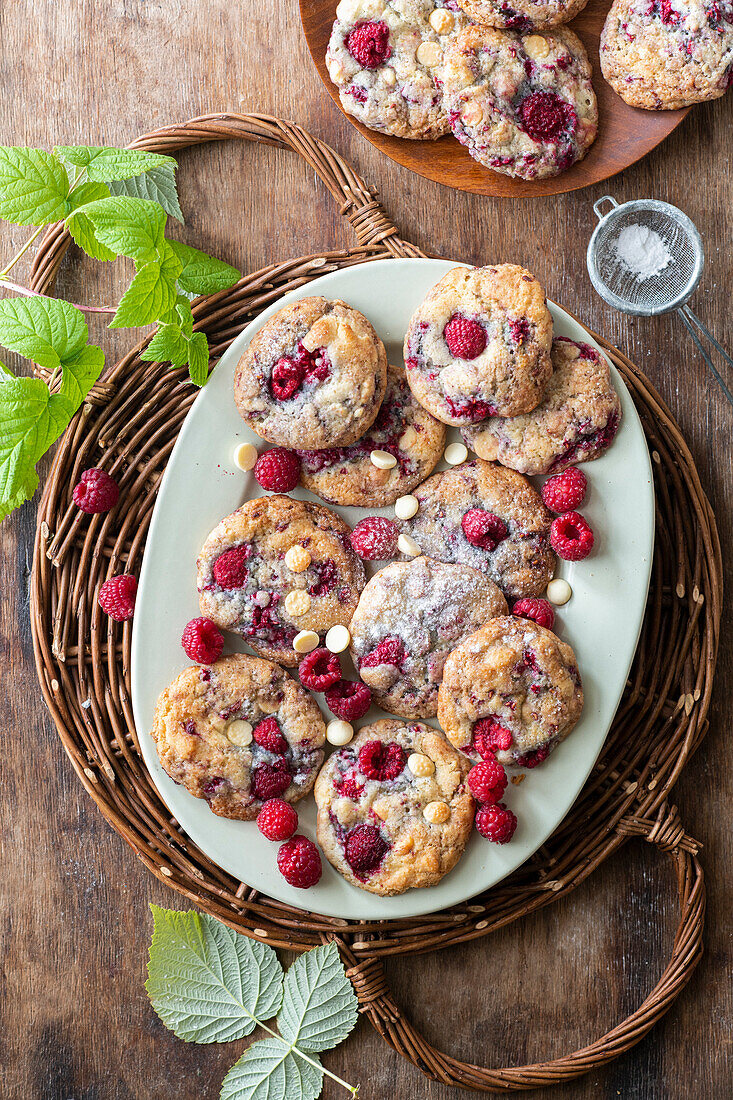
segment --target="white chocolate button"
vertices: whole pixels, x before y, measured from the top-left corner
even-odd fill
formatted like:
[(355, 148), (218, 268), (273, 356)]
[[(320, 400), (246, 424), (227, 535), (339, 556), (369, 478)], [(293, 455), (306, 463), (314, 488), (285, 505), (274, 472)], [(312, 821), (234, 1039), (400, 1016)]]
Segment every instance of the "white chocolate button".
[(420, 753), (414, 753), (409, 756), (407, 763), (409, 769), (413, 775), (419, 778), (427, 777), (433, 774), (435, 770), (435, 763), (427, 756)]
[(478, 125), (483, 119), (483, 110), (479, 103), (470, 100), (461, 110), (461, 117), (466, 124), (471, 125)]
[(397, 464), (397, 460), (395, 456), (383, 450), (376, 449), (371, 451), (370, 455), (370, 459), (373, 465), (379, 469), (385, 470), (394, 468)]
[(407, 556), (414, 557), (421, 554), (421, 550), (417, 543), (410, 535), (404, 534), (400, 534), (397, 543), (399, 551)]
[(417, 512), (419, 508), (419, 501), (414, 495), (408, 494), (397, 499), (394, 506), (395, 514), (398, 519), (405, 520), (412, 518)]
[(572, 595), (572, 588), (566, 580), (558, 578), (549, 582), (546, 592), (547, 597), (549, 601), (556, 605), (561, 606), (567, 603), (570, 599)]
[(468, 451), (465, 444), (455, 442), (448, 445), (445, 450), (444, 455), (445, 460), (451, 465), (459, 465), (465, 462), (468, 457)]
[(242, 471), (249, 471), (253, 469), (258, 459), (258, 450), (252, 443), (241, 443), (235, 448), (234, 455), (234, 462)]
[(416, 52), (417, 61), (421, 64), (429, 68), (437, 66), (441, 61), (443, 56), (442, 51), (436, 43), (428, 41), (420, 44)]
[(295, 618), (303, 615), (309, 610), (311, 603), (311, 599), (308, 593), (304, 590), (293, 590), (286, 595), (284, 602), (284, 606), (287, 613)]
[(263, 608), (269, 606), (271, 599), (271, 594), (263, 590), (259, 590), (254, 594), (253, 602), (259, 607)]
[(448, 10), (443, 8), (434, 10), (429, 17), (430, 26), (439, 34), (444, 34), (449, 32), (454, 26), (454, 15)]
[(292, 571), (298, 573), (303, 572), (310, 565), (312, 558), (308, 550), (301, 546), (296, 545), (289, 548), (285, 555), (284, 560), (286, 566)]
[(523, 41), (522, 45), (525, 52), (528, 56), (534, 59), (538, 59), (546, 56), (549, 52), (549, 45), (546, 39), (540, 35), (528, 35)]
[(252, 741), (252, 727), (250, 723), (242, 720), (235, 720), (228, 724), (226, 731), (226, 736), (231, 743), (239, 747), (247, 747)]
[(311, 630), (304, 630), (296, 634), (292, 644), (294, 651), (300, 654), (305, 654), (310, 652), (318, 646), (319, 642), (318, 634)]
[(404, 433), (400, 437), (398, 441), (399, 450), (408, 451), (414, 446), (417, 441), (417, 434), (412, 426), (408, 426)]
[(349, 723), (342, 720), (335, 720), (328, 723), (326, 730), (326, 737), (328, 742), (335, 746), (343, 746), (349, 743), (352, 739), (354, 735), (354, 727)]
[(346, 650), (350, 642), (351, 638), (348, 628), (342, 625), (335, 625), (329, 629), (326, 635), (325, 642), (327, 648), (330, 652), (338, 654)]
[(392, 86), (396, 84), (396, 75), (393, 69), (387, 67), (383, 69), (382, 75), (382, 79), (384, 83), (388, 86)]
[(446, 822), (450, 816), (450, 808), (445, 802), (439, 801), (435, 801), (427, 804), (423, 811), (423, 815), (426, 821), (430, 824), (441, 824)]

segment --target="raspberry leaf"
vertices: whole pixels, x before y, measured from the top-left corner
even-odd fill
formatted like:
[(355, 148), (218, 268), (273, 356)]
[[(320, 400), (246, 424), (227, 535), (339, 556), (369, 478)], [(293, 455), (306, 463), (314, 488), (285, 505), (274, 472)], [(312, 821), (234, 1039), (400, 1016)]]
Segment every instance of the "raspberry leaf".
[(305, 1052), (318, 1052), (335, 1047), (349, 1035), (357, 1020), (357, 1000), (342, 963), (335, 942), (313, 949), (300, 955), (286, 973), (283, 1002), (277, 1021), (281, 1034), (294, 1046)]
[(69, 197), (69, 203), (72, 213), (66, 218), (66, 225), (76, 244), (91, 257), (104, 261), (113, 261), (116, 257), (116, 253), (100, 243), (95, 235), (93, 226), (88, 216), (78, 208), (98, 200), (109, 197), (110, 193), (109, 188), (102, 183), (83, 183), (74, 188)]
[(109, 181), (109, 191), (115, 195), (125, 195), (155, 201), (171, 216), (183, 223), (184, 219), (179, 203), (175, 173), (177, 165), (174, 161), (150, 169), (141, 175), (133, 176), (129, 179)]
[(172, 158), (164, 155), (134, 150), (109, 147), (75, 146), (56, 146), (53, 151), (66, 162), (76, 167), (85, 169), (89, 180), (100, 182), (123, 180), (163, 165), (177, 163)]
[(81, 311), (63, 300), (40, 297), (26, 299), (4, 299), (0, 301), (0, 344), (49, 370), (54, 370), (64, 361), (73, 357), (85, 346), (88, 338), (88, 327)]
[(166, 214), (158, 204), (149, 200), (123, 196), (112, 196), (89, 203), (80, 209), (91, 223), (97, 240), (117, 255), (127, 256), (139, 264), (145, 264), (157, 260), (164, 243), (164, 234)]
[(176, 241), (170, 241), (171, 246), (182, 265), (182, 269), (178, 280), (180, 288), (185, 292), (196, 295), (208, 295), (228, 288), (236, 283), (241, 276), (236, 268), (199, 250)]
[(77, 410), (93, 385), (100, 376), (105, 360), (104, 353), (100, 347), (91, 344), (84, 347), (72, 357), (63, 361), (62, 366), (62, 378), (58, 398), (65, 401), (69, 411), (69, 420)]
[(278, 1038), (267, 1038), (251, 1045), (225, 1076), (219, 1100), (315, 1100), (320, 1095), (323, 1083), (323, 1071), (315, 1058), (308, 1061), (302, 1059)]
[(172, 323), (160, 323), (146, 348), (140, 353), (140, 357), (143, 361), (154, 362), (169, 362), (172, 367), (178, 368), (182, 367), (188, 363), (189, 343), (176, 320)]
[(56, 156), (46, 151), (28, 148), (0, 146), (0, 218), (18, 225), (42, 226), (65, 218), (69, 210), (68, 201), (70, 183), (64, 166)]
[(152, 323), (159, 319), (167, 320), (174, 308), (177, 296), (175, 283), (178, 267), (176, 256), (164, 254), (162, 258), (142, 265), (121, 300), (109, 328), (136, 327)]
[(195, 333), (189, 343), (189, 374), (191, 382), (198, 387), (203, 387), (207, 381), (209, 356), (207, 337), (202, 333)]
[[(192, 911), (175, 912), (152, 905), (154, 932), (150, 948), (146, 989), (154, 1009), (165, 1025), (181, 1039), (202, 1043), (225, 1042), (251, 1034), (260, 1021), (269, 1019), (278, 1011), (282, 998), (283, 971), (273, 949), (236, 933), (212, 917)], [(289, 1049), (278, 1042), (279, 1051), (287, 1053)]]

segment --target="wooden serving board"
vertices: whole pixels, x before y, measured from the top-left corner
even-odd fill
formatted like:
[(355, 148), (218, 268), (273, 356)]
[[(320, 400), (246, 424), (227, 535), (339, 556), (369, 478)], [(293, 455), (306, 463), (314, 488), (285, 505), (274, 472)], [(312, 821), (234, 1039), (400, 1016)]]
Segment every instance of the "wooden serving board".
[[(599, 130), (597, 139), (584, 159), (559, 176), (535, 181), (524, 181), (491, 171), (472, 159), (465, 148), (450, 135), (435, 141), (414, 141), (392, 137), (370, 130), (346, 115), (350, 122), (375, 146), (393, 160), (426, 178), (463, 191), (498, 197), (519, 197), (566, 193), (608, 179), (637, 161), (652, 150), (678, 126), (689, 110), (653, 112), (630, 107), (621, 100), (601, 76), (599, 61), (600, 33), (610, 4), (608, 0), (590, 0), (586, 8), (570, 25), (584, 43), (593, 67), (593, 81), (599, 108)], [(334, 101), (342, 109), (336, 87), (330, 81), (325, 63), (325, 55), (338, 0), (299, 0), (301, 18), (309, 50), (321, 78)]]

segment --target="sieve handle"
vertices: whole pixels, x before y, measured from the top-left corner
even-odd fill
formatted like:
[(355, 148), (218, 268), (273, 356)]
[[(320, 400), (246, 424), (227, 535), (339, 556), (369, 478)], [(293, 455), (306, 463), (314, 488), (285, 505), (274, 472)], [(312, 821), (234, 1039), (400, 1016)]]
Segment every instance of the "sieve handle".
[(679, 315), (698, 349), (722, 390), (728, 401), (733, 407), (733, 395), (717, 369), (701, 341), (691, 322), (693, 322), (710, 341), (732, 367), (733, 360), (699, 320), (689, 307), (683, 306), (677, 310)]
[(593, 209), (599, 221), (602, 221), (612, 210), (608, 210), (604, 213), (601, 208), (604, 203), (611, 203), (611, 209), (617, 208), (619, 204), (617, 202), (611, 195), (606, 195), (597, 200), (593, 205)]

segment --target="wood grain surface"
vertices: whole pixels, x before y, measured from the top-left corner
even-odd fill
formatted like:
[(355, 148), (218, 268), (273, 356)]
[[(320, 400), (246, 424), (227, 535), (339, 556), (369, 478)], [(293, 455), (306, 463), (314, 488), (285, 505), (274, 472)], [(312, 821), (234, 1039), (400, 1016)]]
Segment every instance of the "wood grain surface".
[[(302, 38), (296, 0), (278, 0), (265, 10), (251, 1), (109, 0), (12, 0), (0, 7), (0, 52), (4, 93), (0, 106), (0, 143), (124, 143), (141, 131), (215, 109), (261, 111), (293, 118), (334, 144), (380, 192), (386, 207), (406, 235), (430, 250), (470, 262), (520, 261), (539, 274), (551, 295), (627, 352), (655, 380), (684, 427), (718, 516), (725, 552), (733, 545), (731, 510), (733, 416), (675, 319), (637, 320), (615, 314), (594, 296), (583, 261), (601, 185), (567, 196), (508, 202), (465, 195), (423, 180), (383, 157), (350, 126), (324, 92)], [(143, 987), (151, 923), (148, 902), (184, 908), (182, 899), (153, 880), (97, 813), (72, 774), (36, 688), (28, 622), (28, 582), (34, 515), (32, 503), (0, 527), (2, 796), (0, 802), (2, 949), (0, 1096), (14, 1100), (217, 1100), (221, 1078), (246, 1045), (198, 1047), (175, 1040), (152, 1014)], [(637, 841), (605, 865), (568, 899), (474, 946), (391, 964), (397, 995), (429, 1037), (457, 1056), (498, 1065), (550, 1057), (583, 1045), (631, 1011), (654, 984), (666, 961), (678, 913), (668, 865)], [(709, 898), (705, 958), (679, 1001), (644, 1042), (608, 1068), (550, 1093), (568, 1100), (727, 1100), (731, 1095), (732, 1004), (730, 914), (733, 867), (730, 679), (733, 647), (724, 628), (710, 734), (676, 789), (686, 830), (703, 842)], [(275, 259), (343, 243), (347, 231), (328, 197), (297, 159), (281, 151), (229, 144), (183, 154), (179, 178), (187, 224), (180, 237), (248, 270)], [(619, 200), (652, 195), (681, 205), (699, 226), (707, 249), (706, 270), (694, 303), (702, 318), (731, 348), (731, 129), (733, 98), (693, 110), (666, 143), (608, 187)], [(330, 1069), (361, 1086), (364, 1099), (456, 1100), (463, 1093), (428, 1081), (386, 1048), (363, 1020), (347, 1043), (325, 1057)], [(68, 257), (58, 289), (72, 300), (100, 304), (116, 301), (130, 272), (123, 261), (109, 265)], [(127, 350), (133, 337), (94, 329), (111, 358)], [(26, 239), (27, 230), (2, 226), (0, 241), (5, 259)], [(346, 1093), (327, 1082), (323, 1096), (335, 1100)]]
[[(463, 146), (450, 136), (434, 141), (416, 141), (397, 138), (368, 129), (344, 112), (349, 121), (374, 145), (398, 163), (433, 181), (478, 194), (505, 197), (531, 197), (564, 193), (605, 180), (626, 168), (656, 147), (685, 118), (686, 110), (651, 112), (628, 106), (601, 77), (599, 61), (599, 41), (611, 0), (589, 0), (587, 6), (569, 26), (586, 48), (594, 73), (594, 86), (598, 101), (599, 123), (598, 136), (585, 158), (558, 176), (527, 181), (492, 171), (477, 163)], [(300, 13), (310, 53), (326, 88), (341, 111), (339, 91), (329, 78), (325, 57), (338, 0), (299, 0)]]

